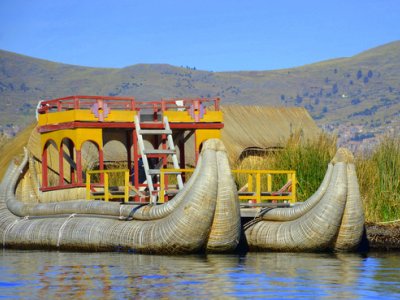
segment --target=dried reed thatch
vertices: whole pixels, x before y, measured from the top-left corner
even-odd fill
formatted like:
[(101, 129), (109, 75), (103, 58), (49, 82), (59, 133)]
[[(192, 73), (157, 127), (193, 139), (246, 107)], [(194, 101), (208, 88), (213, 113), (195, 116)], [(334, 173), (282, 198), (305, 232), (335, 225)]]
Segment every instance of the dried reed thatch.
[(302, 204), (289, 208), (278, 208), (268, 211), (261, 217), (259, 222), (249, 226), (245, 232), (248, 243), (251, 250), (295, 251), (321, 251), (325, 250), (348, 251), (355, 250), (361, 241), (364, 228), (364, 216), (353, 159), (351, 153), (344, 149), (339, 149), (335, 157), (329, 165), (324, 180), (315, 194)]
[[(304, 140), (311, 140), (318, 137), (321, 131), (308, 113), (306, 109), (299, 107), (278, 107), (264, 106), (242, 105), (224, 105), (220, 107), (223, 113), (224, 123), (224, 127), (221, 132), (221, 138), (229, 154), (230, 163), (235, 163), (240, 158), (242, 154), (248, 150), (258, 150), (262, 152), (283, 147), (288, 139), (293, 134), (300, 134)], [(185, 158), (188, 165), (194, 165), (194, 136), (191, 136), (185, 144)]]
[(300, 132), (305, 140), (315, 138), (320, 134), (320, 130), (308, 113), (306, 109), (298, 107), (279, 107), (259, 106), (225, 105), (221, 107), (224, 118), (224, 128), (222, 131), (222, 139), (232, 160), (235, 161), (239, 158), (243, 151), (247, 149), (253, 149), (266, 150), (266, 149), (283, 147), (290, 135), (295, 133)]
[(193, 175), (181, 191), (170, 201), (162, 205), (154, 206), (121, 205), (117, 203), (98, 201), (79, 200), (62, 202), (44, 203), (25, 202), (17, 199), (15, 192), (17, 184), (21, 182), (28, 159), (27, 152), (22, 164), (18, 166), (11, 164), (6, 173), (0, 187), (0, 233), (3, 239), (3, 247), (26, 249), (57, 249), (95, 251), (131, 250), (143, 253), (166, 253), (171, 254), (201, 252), (220, 252), (233, 251), (238, 244), (240, 233), (240, 220), (237, 196), (235, 192), (233, 179), (231, 175), (225, 148), (220, 140), (212, 139), (204, 144), (199, 163)]

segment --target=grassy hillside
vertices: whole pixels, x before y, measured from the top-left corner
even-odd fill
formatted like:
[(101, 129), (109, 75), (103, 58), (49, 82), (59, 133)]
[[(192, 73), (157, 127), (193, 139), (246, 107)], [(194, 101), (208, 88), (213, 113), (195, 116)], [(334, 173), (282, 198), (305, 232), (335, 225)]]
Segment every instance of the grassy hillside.
[(139, 100), (153, 100), (162, 98), (199, 96), (208, 97), (221, 97), (223, 103), (299, 106), (305, 107), (319, 124), (329, 131), (337, 130), (344, 142), (362, 141), (390, 130), (394, 131), (400, 128), (400, 42), (397, 41), (362, 53), (353, 57), (330, 60), (296, 68), (272, 71), (242, 72), (213, 72), (175, 67), (168, 65), (147, 65), (141, 64), (119, 69), (93, 68), (61, 64), (32, 58), (0, 50), (0, 102), (2, 106), (0, 113), (0, 131), (13, 132), (33, 121), (37, 100), (76, 94), (112, 95), (133, 95)]

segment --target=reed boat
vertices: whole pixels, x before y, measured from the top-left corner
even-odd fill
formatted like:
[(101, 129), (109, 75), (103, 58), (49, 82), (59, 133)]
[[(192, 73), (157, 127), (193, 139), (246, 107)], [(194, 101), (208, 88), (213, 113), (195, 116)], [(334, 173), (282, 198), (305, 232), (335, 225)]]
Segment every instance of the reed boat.
[[(29, 249), (48, 249), (86, 251), (106, 251), (127, 250), (140, 253), (172, 254), (208, 252), (231, 252), (238, 246), (240, 235), (240, 213), (235, 184), (231, 175), (226, 151), (221, 141), (217, 139), (209, 139), (204, 144), (194, 173), (177, 195), (167, 202), (159, 205), (125, 204), (93, 200), (84, 200), (58, 201), (43, 203), (30, 203), (16, 197), (16, 191), (26, 178), (33, 177), (29, 165), (29, 153), (25, 149), (25, 157), (20, 165), (11, 164), (6, 173), (1, 184), (0, 199), (0, 234), (5, 248)], [(20, 195), (29, 195), (29, 191), (23, 191)], [(25, 189), (30, 186), (25, 184)]]
[[(134, 98), (99, 96), (70, 96), (63, 98), (38, 102), (37, 125), (31, 135), (21, 163), (11, 163), (0, 185), (0, 233), (4, 248), (69, 250), (74, 251), (131, 251), (139, 253), (171, 254), (190, 253), (224, 253), (247, 248), (251, 251), (353, 251), (360, 244), (364, 228), (364, 216), (353, 158), (349, 151), (340, 148), (329, 165), (324, 179), (317, 191), (304, 203), (295, 203), (296, 180), (294, 171), (285, 171), (293, 186), (290, 195), (279, 196), (287, 207), (273, 207), (263, 201), (276, 201), (278, 196), (268, 190), (265, 196), (261, 192), (261, 173), (270, 176), (271, 170), (231, 170), (226, 149), (221, 140), (223, 117), (219, 107), (219, 99), (189, 99), (137, 102)], [(231, 172), (245, 172), (249, 179), (256, 176), (256, 187), (250, 188), (244, 196), (239, 194)], [(255, 218), (242, 226), (241, 200), (268, 206), (258, 210)], [(115, 171), (124, 172), (124, 185), (110, 186), (108, 174)], [(174, 196), (168, 195), (168, 171), (176, 177)], [(195, 170), (188, 180), (182, 173), (190, 162), (195, 162)], [(109, 161), (125, 163), (124, 169), (110, 170)], [(92, 182), (89, 174), (97, 175), (98, 182)], [(112, 194), (110, 188), (117, 188)], [(144, 199), (141, 190), (146, 192)]]
[(252, 221), (244, 225), (246, 238), (250, 251), (310, 252), (321, 251), (355, 251), (361, 242), (364, 229), (364, 213), (352, 154), (348, 150), (340, 148), (329, 165), (323, 181), (317, 191), (306, 201), (289, 208), (283, 208), (265, 209)]

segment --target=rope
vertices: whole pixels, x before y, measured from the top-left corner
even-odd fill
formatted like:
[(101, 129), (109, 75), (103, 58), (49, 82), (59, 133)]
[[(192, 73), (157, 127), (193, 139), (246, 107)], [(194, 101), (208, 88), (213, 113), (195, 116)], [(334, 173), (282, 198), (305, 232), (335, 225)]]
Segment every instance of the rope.
[(125, 221), (129, 221), (133, 219), (133, 216), (136, 211), (142, 207), (147, 205), (149, 204), (142, 204), (140, 205), (139, 205), (133, 208), (129, 214), (126, 218)]
[(61, 238), (63, 230), (66, 225), (69, 221), (71, 219), (74, 217), (75, 217), (76, 213), (72, 214), (65, 220), (65, 221), (60, 228), (59, 231), (57, 243), (57, 247), (61, 246), (60, 245)]
[(24, 220), (28, 220), (29, 218), (29, 216), (25, 216), (25, 217), (17, 219), (12, 223), (9, 224), (3, 233), (3, 248), (5, 248), (6, 238), (6, 236), (11, 228), (15, 226), (18, 222)]
[(277, 207), (266, 207), (262, 209), (257, 216), (260, 217), (264, 216), (266, 213), (275, 208)]
[(122, 213), (123, 206), (121, 205), (120, 204), (119, 213), (119, 218), (122, 219), (123, 218)]
[(254, 218), (254, 219), (246, 223), (243, 227), (244, 231), (245, 231), (251, 227), (252, 226), (261, 221), (263, 216), (269, 211), (275, 208), (273, 207), (266, 207), (261, 210), (260, 211)]

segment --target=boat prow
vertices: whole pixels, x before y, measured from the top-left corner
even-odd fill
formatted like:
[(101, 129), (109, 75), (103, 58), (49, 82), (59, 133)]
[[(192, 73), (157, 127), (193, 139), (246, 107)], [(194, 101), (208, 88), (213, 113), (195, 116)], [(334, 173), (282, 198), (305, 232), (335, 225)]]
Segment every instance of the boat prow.
[(353, 158), (349, 151), (341, 148), (329, 165), (324, 179), (318, 190), (305, 202), (290, 208), (276, 208), (267, 212), (254, 224), (247, 226), (245, 233), (250, 250), (259, 251), (284, 251), (288, 252), (315, 251), (351, 251), (356, 249), (360, 243), (364, 228), (364, 215)]
[(161, 253), (168, 254), (210, 252), (231, 252), (238, 246), (240, 235), (240, 214), (235, 185), (231, 175), (225, 148), (219, 139), (211, 139), (204, 142), (199, 162), (193, 175), (182, 190), (170, 201), (164, 204), (142, 206), (90, 200), (80, 200), (44, 203), (27, 203), (16, 198), (16, 188), (25, 172), (28, 159), (27, 151), (23, 161), (19, 166), (11, 165), (1, 184), (0, 207), (0, 233), (3, 239), (3, 247), (23, 249), (51, 249), (89, 251), (104, 251), (127, 250), (143, 253)]

